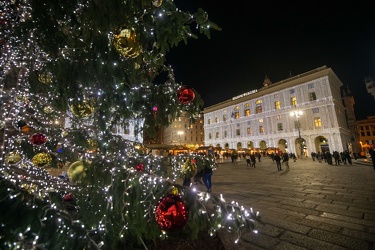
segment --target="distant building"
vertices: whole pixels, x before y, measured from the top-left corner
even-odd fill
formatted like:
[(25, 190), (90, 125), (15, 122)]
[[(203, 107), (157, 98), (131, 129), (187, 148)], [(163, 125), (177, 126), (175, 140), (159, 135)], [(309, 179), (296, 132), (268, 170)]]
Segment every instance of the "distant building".
[(203, 120), (203, 116), (198, 117), (195, 122), (192, 124), (189, 117), (185, 115), (181, 115), (183, 116), (179, 117), (168, 126), (162, 129), (162, 144), (167, 145), (171, 145), (182, 146), (189, 149), (194, 150), (204, 145), (204, 133)]
[[(272, 150), (293, 152), (300, 156), (302, 151), (303, 155), (310, 156), (311, 152), (326, 151), (342, 151), (347, 150), (352, 151), (352, 134), (348, 126), (346, 111), (342, 98), (340, 89), (343, 85), (331, 68), (324, 66), (314, 70), (289, 78), (279, 82), (273, 83), (266, 77), (262, 89), (256, 89), (204, 109), (204, 117), (205, 145), (227, 149), (248, 150), (267, 152)], [(301, 111), (300, 117), (290, 116), (293, 111)]]
[(375, 100), (375, 83), (372, 77), (367, 77), (366, 76), (365, 81), (367, 92), (371, 94), (371, 96), (372, 94)]
[(358, 131), (359, 136), (359, 140), (361, 147), (361, 151), (363, 156), (369, 151), (370, 147), (374, 147), (375, 141), (375, 116), (369, 116), (367, 119), (363, 120), (357, 120), (356, 124)]

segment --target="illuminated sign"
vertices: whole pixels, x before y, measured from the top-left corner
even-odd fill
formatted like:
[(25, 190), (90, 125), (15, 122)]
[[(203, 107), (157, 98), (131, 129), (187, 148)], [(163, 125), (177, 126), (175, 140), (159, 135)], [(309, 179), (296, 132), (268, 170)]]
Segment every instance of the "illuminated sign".
[(232, 100), (234, 100), (247, 96), (257, 92), (257, 90), (253, 90), (248, 92), (247, 92), (237, 96), (233, 97)]

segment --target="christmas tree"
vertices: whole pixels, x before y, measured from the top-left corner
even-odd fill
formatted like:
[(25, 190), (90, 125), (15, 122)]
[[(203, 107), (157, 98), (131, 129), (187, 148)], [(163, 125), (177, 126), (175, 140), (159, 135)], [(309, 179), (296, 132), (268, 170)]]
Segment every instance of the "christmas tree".
[[(253, 221), (257, 216), (235, 203), (229, 204), (222, 198), (181, 185), (187, 161), (194, 157), (197, 166), (188, 168), (199, 172), (204, 157), (197, 155), (161, 157), (150, 155), (140, 139), (145, 133), (150, 137), (155, 136), (157, 129), (170, 123), (183, 112), (189, 114), (193, 123), (203, 106), (203, 101), (195, 90), (175, 82), (173, 68), (166, 64), (166, 54), (174, 47), (200, 35), (210, 38), (210, 29), (221, 30), (217, 25), (209, 20), (206, 12), (199, 8), (195, 13), (179, 10), (172, 0), (75, 0), (53, 1), (27, 0), (5, 0), (0, 3), (0, 75), (2, 112), (0, 118), (2, 154), (1, 158), (0, 193), (0, 238), (1, 248), (10, 249), (126, 249), (148, 248), (156, 240), (168, 240), (169, 236), (195, 239), (203, 232), (212, 236), (220, 230), (235, 232), (254, 229)], [(134, 140), (125, 139), (121, 132), (131, 124), (134, 131)], [(50, 173), (56, 170), (68, 169), (56, 177)]]

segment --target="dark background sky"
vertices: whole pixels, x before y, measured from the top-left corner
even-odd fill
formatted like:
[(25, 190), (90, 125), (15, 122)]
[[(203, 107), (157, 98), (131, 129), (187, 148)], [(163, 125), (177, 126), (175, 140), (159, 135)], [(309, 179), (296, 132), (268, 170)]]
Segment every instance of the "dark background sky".
[[(210, 40), (201, 34), (199, 40), (189, 39), (187, 45), (181, 43), (177, 48), (172, 48), (167, 57), (168, 63), (172, 65), (178, 82), (193, 88), (200, 94), (207, 107), (226, 100), (245, 92), (260, 88), (266, 75), (275, 83), (288, 78), (290, 74), (297, 75), (325, 65), (332, 68), (344, 85), (348, 86), (355, 99), (355, 110), (357, 119), (364, 119), (370, 115), (375, 115), (375, 98), (367, 92), (364, 80), (367, 76), (375, 77), (375, 1), (339, 1), (333, 0), (303, 1), (236, 0), (228, 1), (206, 0), (175, 0), (175, 4), (183, 10), (195, 11), (199, 7), (208, 12), (209, 19), (221, 27), (222, 31), (212, 30)], [(198, 30), (194, 28), (194, 33), (199, 34)]]

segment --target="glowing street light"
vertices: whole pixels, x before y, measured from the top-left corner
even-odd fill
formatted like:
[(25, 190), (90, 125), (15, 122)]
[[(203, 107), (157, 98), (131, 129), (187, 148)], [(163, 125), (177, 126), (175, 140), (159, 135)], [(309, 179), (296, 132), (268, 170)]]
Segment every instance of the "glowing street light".
[(296, 117), (296, 121), (299, 137), (300, 146), (301, 158), (303, 157), (303, 153), (302, 140), (300, 130), (300, 117), (303, 113), (303, 112), (299, 110), (295, 110), (290, 113), (291, 116), (295, 116)]

